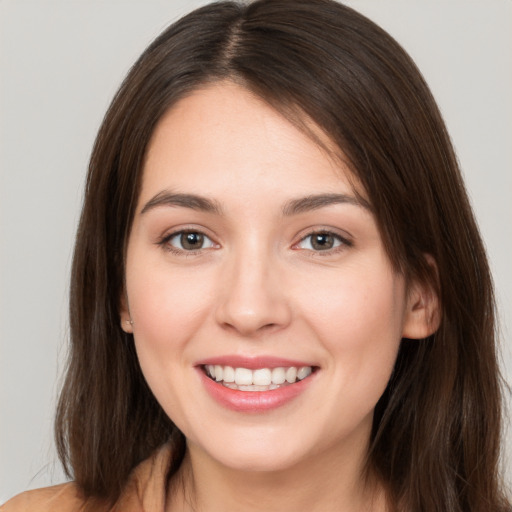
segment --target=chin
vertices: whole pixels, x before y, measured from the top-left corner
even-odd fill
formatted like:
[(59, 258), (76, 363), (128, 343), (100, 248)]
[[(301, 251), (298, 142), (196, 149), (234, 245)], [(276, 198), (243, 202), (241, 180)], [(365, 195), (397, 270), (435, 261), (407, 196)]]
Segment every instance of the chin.
[(217, 455), (211, 454), (218, 462), (229, 469), (241, 472), (267, 473), (283, 471), (291, 468), (299, 462), (300, 457), (288, 456), (282, 453), (277, 454), (275, 448), (269, 452), (246, 450), (242, 453), (242, 449), (237, 452), (230, 450), (226, 453)]
[(204, 444), (193, 443), (194, 448), (204, 454), (209, 458), (219, 464), (232, 470), (248, 472), (275, 472), (289, 469), (306, 460), (309, 454), (302, 436), (288, 434), (284, 436), (274, 431), (273, 435), (263, 428), (264, 432), (253, 431), (244, 433), (245, 435), (236, 434), (225, 436), (221, 439), (217, 438), (212, 438)]

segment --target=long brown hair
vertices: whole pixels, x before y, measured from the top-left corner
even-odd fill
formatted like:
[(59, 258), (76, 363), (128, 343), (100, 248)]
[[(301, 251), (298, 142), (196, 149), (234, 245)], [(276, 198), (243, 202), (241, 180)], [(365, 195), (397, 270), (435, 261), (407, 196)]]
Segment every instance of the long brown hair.
[(412, 60), (388, 34), (357, 12), (331, 0), (261, 0), (247, 4), (220, 2), (197, 9), (168, 28), (146, 50), (128, 74), (106, 114), (93, 149), (73, 261), (70, 306), (71, 347), (69, 365), (56, 417), (56, 438), (61, 461), (87, 497), (116, 501), (133, 467), (170, 439), (175, 440), (170, 475), (179, 467), (185, 448), (185, 439), (162, 410), (146, 384), (137, 360), (132, 337), (120, 328), (119, 303), (123, 287), (124, 252), (139, 191), (145, 151), (156, 124), (170, 106), (204, 83), (230, 79), (251, 90), (304, 129), (304, 119), (312, 119), (345, 154), (353, 171), (369, 197), (389, 257), (398, 271), (429, 284), (439, 295), (443, 315), (437, 332), (425, 340), (403, 340), (392, 378), (375, 411), (368, 465), (388, 490), (391, 506), (397, 510), (490, 512), (509, 510), (499, 482), (501, 395), (496, 353), (493, 289), (485, 252), (466, 194), (450, 140), (433, 97)]

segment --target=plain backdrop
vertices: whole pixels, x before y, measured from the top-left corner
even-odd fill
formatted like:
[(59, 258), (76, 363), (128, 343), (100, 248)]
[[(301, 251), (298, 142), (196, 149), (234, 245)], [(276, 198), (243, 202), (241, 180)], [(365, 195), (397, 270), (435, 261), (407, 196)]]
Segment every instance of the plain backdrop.
[[(52, 419), (68, 338), (67, 309), (68, 277), (75, 229), (79, 213), (83, 182), (93, 140), (107, 106), (125, 73), (147, 44), (173, 20), (205, 1), (173, 0), (0, 0), (0, 457), (0, 503), (19, 491), (61, 482), (64, 478), (57, 462), (52, 439)], [(486, 243), (495, 279), (501, 319), (503, 371), (508, 382), (512, 384), (512, 37), (512, 0), (354, 0), (347, 2), (384, 27), (407, 49), (420, 67), (437, 98), (456, 147), (474, 209)], [(508, 452), (512, 454), (512, 437), (508, 435)]]

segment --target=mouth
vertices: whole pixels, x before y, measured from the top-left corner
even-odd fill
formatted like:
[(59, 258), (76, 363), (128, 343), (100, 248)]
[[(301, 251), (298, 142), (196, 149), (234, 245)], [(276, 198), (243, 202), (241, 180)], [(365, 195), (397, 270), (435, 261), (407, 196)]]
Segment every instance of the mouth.
[(318, 369), (313, 366), (283, 366), (270, 368), (266, 367), (251, 369), (243, 367), (236, 367), (225, 365), (217, 365), (207, 364), (202, 366), (203, 371), (208, 378), (225, 387), (234, 390), (246, 392), (261, 392), (277, 390), (300, 382), (312, 375)]
[(309, 396), (309, 389), (317, 389), (314, 383), (318, 378), (320, 366), (308, 365), (308, 361), (290, 359), (264, 355), (249, 357), (232, 354), (213, 357), (196, 362), (196, 369), (206, 392), (217, 403), (223, 407), (239, 413), (262, 414), (296, 403), (300, 403), (300, 396)]

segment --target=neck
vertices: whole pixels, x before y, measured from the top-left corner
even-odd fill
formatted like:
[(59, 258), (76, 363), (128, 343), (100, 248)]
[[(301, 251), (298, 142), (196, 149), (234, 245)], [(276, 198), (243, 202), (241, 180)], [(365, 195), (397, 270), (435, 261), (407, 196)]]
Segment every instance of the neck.
[(203, 451), (192, 443), (188, 443), (186, 455), (180, 469), (172, 481), (166, 510), (174, 512), (227, 512), (243, 510), (247, 512), (268, 511), (290, 512), (295, 511), (322, 512), (334, 510), (341, 512), (382, 512), (386, 510), (384, 493), (381, 486), (365, 472), (366, 444), (363, 450), (355, 443), (347, 443), (344, 448), (332, 448), (322, 453), (316, 453), (309, 459), (284, 470), (270, 471), (242, 471), (227, 467), (212, 459)]

